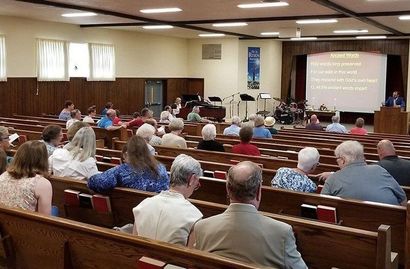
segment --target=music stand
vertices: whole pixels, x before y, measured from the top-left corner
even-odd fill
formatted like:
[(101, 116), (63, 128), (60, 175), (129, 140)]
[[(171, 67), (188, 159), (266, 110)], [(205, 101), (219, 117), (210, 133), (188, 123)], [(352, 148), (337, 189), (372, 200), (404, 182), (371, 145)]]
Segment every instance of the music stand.
[(245, 101), (246, 107), (245, 116), (244, 121), (248, 121), (248, 109), (247, 105), (248, 101), (255, 101), (255, 98), (247, 94), (240, 94), (240, 97), (241, 101)]
[(264, 100), (264, 109), (262, 111), (258, 111), (257, 114), (260, 114), (264, 116), (270, 113), (270, 112), (266, 110), (266, 100), (271, 99), (271, 95), (268, 93), (261, 93), (258, 95), (258, 99), (260, 99)]
[(220, 97), (214, 96), (209, 96), (208, 98), (211, 102), (215, 103), (216, 102), (220, 102), (222, 107), (222, 99)]

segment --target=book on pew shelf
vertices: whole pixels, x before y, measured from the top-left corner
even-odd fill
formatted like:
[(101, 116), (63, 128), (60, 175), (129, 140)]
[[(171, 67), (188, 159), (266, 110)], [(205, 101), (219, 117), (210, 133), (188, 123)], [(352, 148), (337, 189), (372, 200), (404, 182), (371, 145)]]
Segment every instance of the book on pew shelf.
[(324, 205), (318, 205), (317, 208), (317, 216), (318, 220), (319, 220), (332, 223), (337, 223), (336, 207), (322, 206)]
[(80, 193), (79, 196), (80, 207), (84, 208), (88, 208), (92, 209), (93, 207), (92, 195), (85, 193)]
[(102, 195), (98, 194), (96, 194), (92, 196), (92, 201), (94, 209), (98, 212), (105, 213), (111, 212), (112, 211), (111, 207), (110, 200), (109, 196)]
[(214, 172), (208, 170), (204, 170), (203, 172), (203, 176), (208, 177), (214, 178)]
[(166, 269), (187, 269), (184, 267), (182, 267), (170, 264), (168, 264), (163, 268)]
[(318, 185), (317, 188), (316, 193), (320, 194), (324, 186), (325, 185)]
[(153, 269), (164, 268), (166, 264), (166, 263), (163, 262), (158, 260), (143, 256), (143, 257), (138, 260), (137, 264), (137, 268), (140, 269)]
[(317, 219), (317, 206), (308, 204), (302, 204), (301, 207), (301, 216), (307, 218), (313, 219)]
[(220, 179), (224, 179), (222, 180), (226, 179), (226, 172), (224, 171), (214, 171), (214, 178)]
[(65, 189), (67, 190), (64, 190), (64, 203), (65, 205), (74, 206), (78, 206), (80, 205), (79, 198), (80, 191), (73, 190), (69, 189)]

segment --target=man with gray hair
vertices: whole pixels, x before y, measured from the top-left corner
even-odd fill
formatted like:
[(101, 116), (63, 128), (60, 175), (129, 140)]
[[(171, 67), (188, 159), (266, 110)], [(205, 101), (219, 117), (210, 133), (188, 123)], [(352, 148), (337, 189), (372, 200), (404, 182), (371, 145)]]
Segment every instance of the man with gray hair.
[(340, 170), (330, 175), (326, 182), (320, 194), (324, 194), (342, 197), (383, 203), (395, 205), (405, 204), (407, 200), (405, 193), (393, 177), (383, 168), (377, 165), (367, 165), (365, 161), (363, 146), (359, 142), (350, 140), (342, 143), (335, 149), (336, 160)]
[(200, 108), (198, 106), (194, 106), (192, 110), (187, 116), (187, 121), (194, 122), (205, 122), (207, 123), (212, 122), (205, 118), (203, 118), (199, 115), (200, 111)]
[(153, 239), (181, 245), (186, 246), (189, 235), (193, 226), (203, 215), (198, 209), (187, 200), (200, 185), (199, 179), (202, 174), (202, 170), (199, 162), (187, 155), (181, 154), (176, 157), (171, 167), (170, 182), (170, 189), (162, 192), (154, 197), (148, 198), (143, 201), (133, 209), (134, 218), (135, 220), (133, 233), (135, 234)]
[(223, 135), (235, 136), (239, 136), (239, 132), (241, 128), (240, 127), (241, 119), (237, 116), (233, 116), (231, 126), (225, 128), (223, 132)]
[(395, 150), (394, 146), (392, 142), (388, 140), (381, 140), (377, 145), (377, 152), (380, 160), (377, 164), (385, 169), (393, 176), (400, 186), (410, 186), (410, 160), (406, 160), (398, 157)]
[(286, 268), (307, 268), (299, 252), (297, 251), (292, 226), (262, 215), (257, 211), (261, 200), (262, 169), (252, 162), (246, 161), (238, 164), (229, 169), (226, 182), (226, 187), (230, 200), (230, 204), (228, 208), (224, 213), (199, 221), (195, 226), (190, 236), (188, 245), (193, 247), (229, 258), (265, 267)]
[(347, 133), (347, 129), (341, 124), (340, 123), (340, 117), (335, 115), (333, 116), (332, 117), (332, 123), (327, 126), (326, 128), (326, 132), (341, 133)]

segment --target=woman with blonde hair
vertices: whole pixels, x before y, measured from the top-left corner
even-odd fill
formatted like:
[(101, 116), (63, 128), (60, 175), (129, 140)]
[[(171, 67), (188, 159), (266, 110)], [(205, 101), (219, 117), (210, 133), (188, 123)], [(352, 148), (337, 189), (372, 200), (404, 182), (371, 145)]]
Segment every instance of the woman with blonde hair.
[(46, 147), (42, 142), (33, 140), (22, 144), (17, 151), (13, 160), (6, 171), (0, 177), (0, 204), (10, 207), (19, 208), (32, 211), (36, 211), (43, 214), (51, 215), (52, 189), (51, 183), (45, 177), (48, 173), (48, 155)]
[(159, 163), (150, 153), (143, 138), (139, 136), (134, 136), (127, 142), (126, 151), (122, 154), (124, 155), (125, 163), (110, 169), (100, 174), (91, 177), (88, 182), (88, 186), (90, 189), (100, 193), (104, 193), (116, 187), (125, 187), (137, 189), (145, 191), (158, 192), (169, 189), (169, 178), (165, 166)]
[(83, 127), (75, 134), (71, 142), (64, 147), (65, 148), (55, 150), (53, 154), (49, 157), (50, 169), (54, 175), (72, 177), (78, 179), (90, 178), (92, 176), (99, 173), (97, 167), (95, 158), (96, 148), (96, 139), (94, 131), (91, 127)]

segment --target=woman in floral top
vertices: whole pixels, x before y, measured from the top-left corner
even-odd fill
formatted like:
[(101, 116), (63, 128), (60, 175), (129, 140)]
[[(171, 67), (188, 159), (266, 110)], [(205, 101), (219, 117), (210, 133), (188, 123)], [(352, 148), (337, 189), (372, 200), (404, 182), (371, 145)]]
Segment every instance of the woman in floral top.
[(274, 187), (292, 190), (302, 192), (315, 192), (317, 188), (314, 182), (307, 177), (308, 174), (313, 172), (316, 168), (319, 163), (320, 156), (318, 150), (312, 147), (307, 147), (298, 152), (298, 163), (297, 168), (282, 168), (278, 169), (275, 176), (272, 180), (272, 186)]
[(128, 142), (123, 151), (125, 163), (116, 167), (110, 169), (101, 174), (95, 175), (89, 178), (88, 187), (92, 190), (102, 193), (106, 192), (116, 187), (125, 187), (154, 192), (158, 192), (169, 189), (169, 178), (165, 166), (157, 162), (154, 156), (150, 154), (145, 141), (142, 137), (137, 136), (133, 136)]
[(48, 155), (46, 147), (41, 141), (28, 141), (20, 146), (12, 162), (6, 171), (0, 177), (0, 204), (10, 207), (19, 208), (32, 211), (36, 211), (43, 214), (51, 215), (52, 188), (51, 183), (44, 177), (48, 172)]

